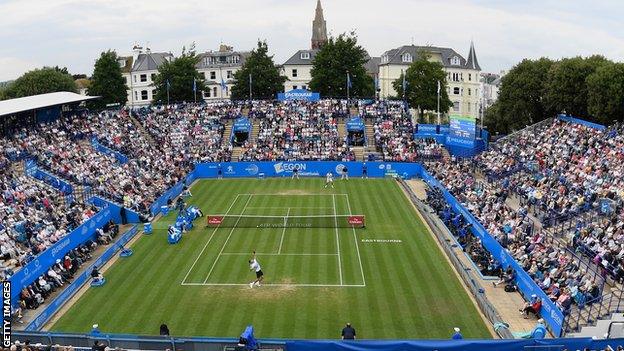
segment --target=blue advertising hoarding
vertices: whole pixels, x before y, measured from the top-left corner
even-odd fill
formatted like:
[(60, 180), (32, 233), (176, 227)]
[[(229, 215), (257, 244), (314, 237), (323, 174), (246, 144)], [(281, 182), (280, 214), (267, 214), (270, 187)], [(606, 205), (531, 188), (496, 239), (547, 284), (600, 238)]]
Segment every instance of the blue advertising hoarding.
[(284, 93), (278, 93), (276, 98), (280, 101), (297, 100), (309, 101), (312, 102), (320, 100), (320, 94), (316, 93), (303, 89), (294, 89)]
[(354, 117), (347, 121), (346, 126), (347, 131), (364, 131), (365, 127), (364, 121), (359, 117)]
[(465, 147), (474, 147), (476, 136), (476, 119), (468, 116), (451, 115), (450, 118), (449, 130), (447, 138), (447, 143), (453, 145)]

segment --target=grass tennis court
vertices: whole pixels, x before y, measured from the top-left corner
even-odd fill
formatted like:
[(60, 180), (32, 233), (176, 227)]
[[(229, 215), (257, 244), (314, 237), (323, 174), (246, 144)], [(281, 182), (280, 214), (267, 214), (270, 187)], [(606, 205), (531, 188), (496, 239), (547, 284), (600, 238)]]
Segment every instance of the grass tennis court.
[[(490, 334), (480, 315), (432, 237), (395, 181), (390, 179), (356, 179), (336, 182), (335, 189), (323, 189), (324, 179), (297, 179), (200, 180), (191, 188), (193, 195), (187, 202), (201, 208), (205, 215), (214, 214), (233, 216), (235, 224), (216, 228), (205, 227), (205, 218), (196, 220), (194, 229), (184, 235), (179, 244), (167, 244), (166, 227), (176, 219), (173, 213), (154, 223), (154, 235), (141, 237), (133, 246), (134, 255), (128, 259), (119, 260), (105, 273), (107, 285), (89, 289), (49, 330), (88, 333), (92, 324), (98, 323), (103, 332), (157, 335), (161, 323), (167, 323), (173, 335), (229, 337), (237, 337), (247, 324), (253, 324), (259, 338), (337, 338), (345, 322), (350, 322), (357, 328), (359, 338), (449, 338), (454, 326), (459, 326), (466, 338), (489, 338)], [(287, 224), (297, 218), (307, 217), (338, 221), (339, 216), (362, 214), (366, 216), (366, 228), (330, 225), (303, 228)], [(247, 284), (256, 278), (247, 263), (254, 249), (265, 274), (264, 286), (251, 288)], [(245, 221), (254, 216), (264, 216), (287, 223), (278, 227), (249, 225)]]

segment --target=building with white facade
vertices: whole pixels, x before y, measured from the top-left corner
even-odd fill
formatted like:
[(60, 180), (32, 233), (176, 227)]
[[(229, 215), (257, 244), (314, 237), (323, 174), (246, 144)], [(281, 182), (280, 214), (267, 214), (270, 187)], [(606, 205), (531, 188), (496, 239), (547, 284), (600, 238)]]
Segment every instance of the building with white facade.
[[(154, 78), (158, 72), (158, 68), (165, 62), (173, 60), (173, 55), (170, 53), (154, 53), (148, 48), (144, 49), (136, 44), (133, 48), (133, 56), (119, 57), (118, 61), (122, 69), (122, 74), (126, 80), (126, 84), (128, 88), (128, 98), (127, 105), (132, 106), (143, 106), (152, 104), (156, 88), (153, 84)], [(131, 70), (126, 68), (131, 65)]]
[(479, 116), (480, 102), (480, 75), (481, 69), (478, 63), (473, 43), (471, 44), (467, 60), (454, 50), (450, 48), (408, 45), (387, 51), (382, 54), (379, 66), (379, 80), (380, 98), (395, 97), (397, 93), (391, 84), (400, 77), (418, 57), (421, 53), (426, 52), (430, 56), (429, 60), (440, 62), (447, 74), (447, 85), (449, 97), (453, 104), (449, 111), (440, 111), (452, 114), (459, 114), (476, 118)]
[(235, 82), (234, 75), (237, 71), (241, 69), (245, 61), (249, 57), (250, 52), (244, 52), (234, 51), (232, 47), (222, 44), (218, 51), (210, 51), (205, 53), (199, 54), (200, 61), (196, 66), (198, 72), (204, 76), (205, 82), (207, 89), (203, 93), (203, 98), (207, 101), (230, 99), (231, 95), (231, 89)]
[(502, 78), (505, 75), (506, 71), (501, 71), (499, 74), (495, 73), (481, 73), (481, 88), (483, 105), (485, 109), (486, 109), (493, 105), (498, 98), (499, 92), (501, 86)]

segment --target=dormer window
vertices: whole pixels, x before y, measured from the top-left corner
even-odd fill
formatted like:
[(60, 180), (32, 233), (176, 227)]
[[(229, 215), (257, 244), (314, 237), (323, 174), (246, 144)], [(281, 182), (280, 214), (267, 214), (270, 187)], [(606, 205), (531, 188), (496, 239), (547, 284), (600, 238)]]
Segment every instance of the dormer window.
[(458, 57), (457, 56), (453, 56), (451, 60), (451, 65), (460, 65), (460, 61)]
[(306, 60), (310, 59), (310, 53), (308, 52), (302, 52), (300, 56), (300, 57), (302, 60)]
[(402, 55), (402, 62), (411, 63), (412, 61), (412, 55), (408, 53), (406, 53)]

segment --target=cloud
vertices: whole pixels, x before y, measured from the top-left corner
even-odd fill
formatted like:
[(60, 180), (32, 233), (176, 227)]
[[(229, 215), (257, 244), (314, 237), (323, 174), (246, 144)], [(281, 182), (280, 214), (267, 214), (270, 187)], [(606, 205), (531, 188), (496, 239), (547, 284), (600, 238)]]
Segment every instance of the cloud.
[[(154, 0), (150, 1), (92, 0), (88, 2), (77, 0), (9, 0), (0, 3), (0, 57), (12, 61), (10, 66), (0, 65), (0, 79), (16, 78), (34, 64), (67, 66), (74, 73), (91, 73), (94, 61), (101, 52), (110, 48), (122, 54), (128, 54), (133, 43), (148, 44), (153, 50), (180, 53), (181, 47), (195, 41), (199, 50), (215, 50), (222, 41), (241, 50), (253, 49), (256, 39), (266, 39), (279, 64), (297, 50), (308, 47), (316, 0), (243, 0), (228, 2), (210, 2), (195, 0)], [(407, 44), (447, 46), (466, 56), (471, 38), (475, 43), (478, 57), (483, 70), (492, 71), (508, 68), (523, 58), (546, 56), (554, 58), (598, 53), (617, 60), (624, 58), (624, 30), (620, 29), (619, 20), (624, 11), (624, 4), (611, 0), (602, 1), (589, 7), (585, 0), (569, 0), (564, 3), (554, 0), (529, 0), (518, 2), (499, 0), (387, 0), (383, 2), (368, 0), (324, 0), (323, 5), (328, 28), (334, 34), (356, 30), (361, 44), (373, 55), (377, 56), (392, 48)]]

